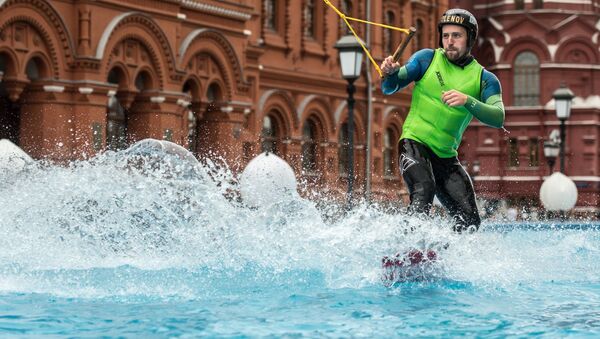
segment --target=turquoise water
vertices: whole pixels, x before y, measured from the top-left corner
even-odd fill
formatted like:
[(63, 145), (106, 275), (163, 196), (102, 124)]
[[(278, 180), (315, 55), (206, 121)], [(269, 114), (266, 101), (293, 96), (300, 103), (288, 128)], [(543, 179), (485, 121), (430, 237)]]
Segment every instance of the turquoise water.
[[(600, 333), (600, 227), (595, 224), (485, 224), (481, 232), (471, 235), (453, 235), (444, 219), (424, 221), (398, 213), (386, 212), (376, 206), (359, 206), (345, 217), (335, 217), (339, 210), (315, 207), (313, 203), (299, 199), (260, 209), (247, 209), (235, 198), (236, 180), (227, 169), (211, 163), (199, 167), (162, 154), (141, 161), (126, 152), (108, 154), (64, 168), (48, 166), (31, 167), (19, 175), (0, 180), (0, 336), (29, 336), (224, 337), (306, 337), (495, 336), (599, 337)], [(386, 287), (381, 280), (381, 257), (402, 250), (441, 242), (450, 244), (433, 268), (418, 279)], [(416, 232), (404, 233), (405, 226), (418, 226)]]

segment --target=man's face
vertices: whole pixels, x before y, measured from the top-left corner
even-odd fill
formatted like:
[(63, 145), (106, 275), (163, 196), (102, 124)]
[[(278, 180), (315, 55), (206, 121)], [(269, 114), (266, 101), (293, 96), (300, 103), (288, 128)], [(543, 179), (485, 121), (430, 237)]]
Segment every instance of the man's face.
[(442, 44), (447, 58), (452, 61), (455, 61), (459, 59), (467, 53), (467, 47), (468, 37), (466, 29), (462, 26), (456, 25), (447, 24), (447, 25), (442, 26)]

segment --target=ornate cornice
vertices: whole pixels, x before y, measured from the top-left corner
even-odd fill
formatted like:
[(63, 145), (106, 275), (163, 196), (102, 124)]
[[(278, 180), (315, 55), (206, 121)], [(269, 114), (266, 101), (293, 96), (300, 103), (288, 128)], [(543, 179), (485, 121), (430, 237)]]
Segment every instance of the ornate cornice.
[(198, 1), (192, 0), (180, 0), (182, 7), (189, 8), (210, 14), (224, 17), (245, 21), (251, 20), (252, 14), (242, 12), (213, 5), (202, 3)]

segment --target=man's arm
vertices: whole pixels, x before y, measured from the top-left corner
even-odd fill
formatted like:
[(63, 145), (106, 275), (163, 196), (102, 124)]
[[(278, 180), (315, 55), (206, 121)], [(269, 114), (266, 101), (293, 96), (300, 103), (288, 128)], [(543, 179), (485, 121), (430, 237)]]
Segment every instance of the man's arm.
[(442, 93), (442, 101), (449, 106), (454, 107), (463, 106), (474, 116), (483, 123), (489, 126), (499, 128), (503, 126), (505, 114), (502, 99), (501, 88), (500, 83), (496, 76), (490, 72), (483, 70), (482, 77), (481, 96), (481, 101), (456, 90), (450, 90)]
[(382, 65), (381, 70), (391, 68), (391, 73), (387, 74), (382, 83), (382, 92), (386, 95), (390, 95), (402, 89), (412, 82), (420, 80), (431, 63), (434, 53), (434, 51), (430, 49), (424, 49), (418, 51), (410, 57), (407, 63), (403, 66), (399, 68), (394, 68), (386, 64), (387, 58)]
[(464, 106), (474, 116), (483, 123), (492, 127), (499, 128), (503, 127), (505, 116), (505, 112), (502, 97), (501, 85), (497, 77), (492, 73), (484, 69), (482, 76), (481, 101), (469, 96)]

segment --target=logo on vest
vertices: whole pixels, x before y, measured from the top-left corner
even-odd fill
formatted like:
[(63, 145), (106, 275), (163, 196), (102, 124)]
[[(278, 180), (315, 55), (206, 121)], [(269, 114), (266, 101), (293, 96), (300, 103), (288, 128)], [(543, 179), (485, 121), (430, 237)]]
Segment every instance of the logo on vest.
[(444, 81), (440, 72), (438, 71), (436, 71), (436, 75), (441, 87), (444, 87), (445, 85)]

